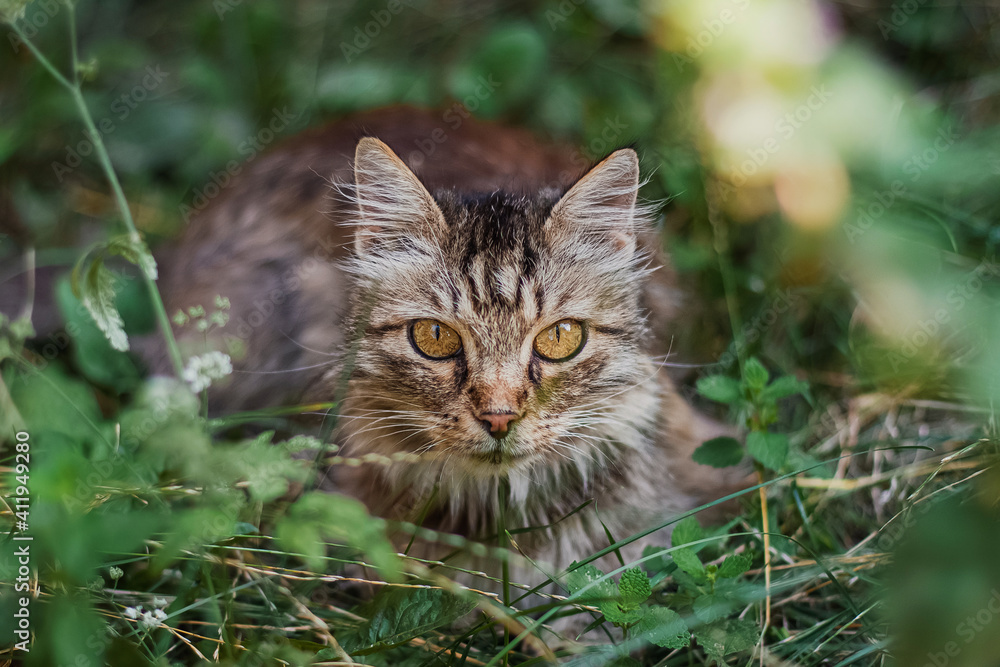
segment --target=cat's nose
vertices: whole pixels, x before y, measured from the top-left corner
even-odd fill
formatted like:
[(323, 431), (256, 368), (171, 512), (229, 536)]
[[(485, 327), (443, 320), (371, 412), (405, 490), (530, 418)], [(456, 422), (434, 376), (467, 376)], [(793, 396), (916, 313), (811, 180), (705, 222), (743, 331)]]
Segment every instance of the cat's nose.
[(479, 419), (489, 432), (491, 436), (497, 439), (502, 439), (507, 435), (509, 426), (512, 422), (516, 421), (519, 417), (516, 413), (510, 412), (488, 412), (479, 414)]

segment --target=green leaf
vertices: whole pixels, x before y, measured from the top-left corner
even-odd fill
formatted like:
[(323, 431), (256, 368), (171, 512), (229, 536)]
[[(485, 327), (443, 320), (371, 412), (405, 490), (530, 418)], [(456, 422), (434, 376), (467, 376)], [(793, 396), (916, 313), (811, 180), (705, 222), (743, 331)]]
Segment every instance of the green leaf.
[[(631, 605), (624, 604), (619, 595), (620, 583), (618, 587), (609, 579), (600, 580), (604, 575), (595, 567), (588, 564), (571, 571), (567, 576), (566, 586), (574, 596), (585, 589), (587, 590), (575, 600), (598, 607), (608, 621), (620, 625), (626, 625), (636, 622), (641, 616), (641, 612), (638, 608), (638, 603)], [(627, 577), (623, 574), (626, 588), (633, 597), (640, 594), (639, 583), (634, 574)], [(641, 576), (645, 577), (644, 573), (636, 569)]]
[[(73, 360), (77, 368), (88, 380), (104, 387), (110, 387), (122, 393), (131, 392), (139, 384), (141, 377), (139, 370), (128, 354), (112, 347), (108, 339), (73, 293), (69, 280), (64, 277), (56, 285), (56, 301), (68, 331), (73, 331), (72, 342)], [(62, 332), (50, 335), (43, 353), (57, 352), (70, 344), (70, 337)]]
[(752, 622), (740, 619), (729, 619), (720, 621), (700, 627), (693, 632), (699, 644), (710, 657), (721, 663), (724, 656), (736, 652), (749, 650), (756, 645), (760, 632), (759, 628)]
[(697, 391), (702, 395), (711, 400), (722, 403), (729, 404), (733, 403), (739, 400), (742, 396), (739, 383), (736, 379), (721, 375), (713, 375), (698, 379), (696, 385)]
[(729, 606), (724, 599), (717, 595), (709, 594), (705, 594), (700, 596), (694, 600), (693, 607), (696, 616), (704, 623), (710, 623), (725, 617), (729, 610)]
[(270, 443), (274, 431), (268, 431), (263, 433), (253, 440), (245, 441), (235, 448), (215, 448), (220, 454), (218, 468), (231, 471), (232, 481), (245, 480), (252, 499), (256, 501), (267, 502), (275, 499), (287, 493), (290, 481), (304, 482), (310, 473), (304, 460), (294, 459), (286, 448)]
[(753, 431), (747, 435), (747, 451), (757, 461), (769, 469), (776, 471), (780, 470), (788, 455), (789, 442), (787, 436), (782, 434)]
[(79, 297), (83, 305), (90, 314), (94, 321), (107, 338), (113, 348), (123, 352), (129, 349), (128, 339), (124, 329), (124, 321), (115, 306), (115, 290), (116, 276), (105, 266), (102, 257), (96, 257), (87, 265), (85, 256), (74, 268), (71, 279), (74, 294)]
[(704, 535), (704, 531), (694, 516), (689, 516), (679, 522), (675, 525), (671, 534), (671, 545), (677, 547), (703, 539)]
[(235, 493), (222, 493), (211, 496), (212, 505), (181, 511), (173, 510), (170, 529), (162, 540), (162, 544), (153, 557), (154, 566), (163, 569), (184, 552), (198, 552), (207, 547), (227, 539), (238, 533), (236, 526), (236, 520), (245, 504), (244, 495)]
[(744, 380), (748, 387), (752, 389), (761, 390), (766, 386), (769, 378), (769, 373), (760, 361), (752, 356), (746, 363), (743, 372)]
[(799, 380), (793, 376), (783, 376), (776, 379), (761, 392), (761, 397), (770, 400), (774, 400), (805, 392), (808, 388), (808, 383)]
[(699, 558), (691, 548), (685, 547), (671, 552), (671, 556), (679, 568), (691, 576), (697, 581), (702, 581), (706, 578), (705, 569)]
[(158, 276), (157, 266), (154, 258), (140, 237), (136, 234), (128, 234), (114, 237), (107, 242), (106, 251), (108, 255), (121, 256), (134, 265), (140, 268), (146, 277), (152, 280), (156, 280)]
[(747, 553), (737, 554), (728, 556), (723, 562), (719, 568), (718, 575), (724, 578), (734, 578), (739, 576), (751, 568), (753, 559), (751, 555)]
[(408, 641), (435, 628), (453, 622), (476, 608), (475, 600), (462, 598), (441, 589), (384, 588), (370, 603), (364, 606), (363, 616), (370, 619), (357, 630), (357, 645), (349, 642), (344, 648), (354, 654), (361, 655), (377, 652)]
[(673, 649), (678, 649), (686, 647), (690, 644), (690, 632), (683, 620), (676, 612), (665, 607), (650, 607), (647, 612), (635, 627), (636, 634), (644, 639), (661, 647)]
[(363, 551), (382, 576), (391, 581), (400, 581), (400, 568), (395, 552), (385, 535), (384, 521), (370, 516), (364, 505), (358, 501), (339, 494), (314, 491), (301, 496), (292, 506), (276, 526), (276, 538), (283, 549), (302, 554), (309, 567), (316, 570), (322, 570), (326, 539), (338, 541)]
[(695, 462), (717, 468), (723, 468), (739, 464), (745, 454), (742, 445), (732, 437), (718, 437), (705, 442), (693, 452), (692, 458)]
[(576, 595), (595, 582), (598, 582), (576, 599), (585, 604), (598, 604), (602, 602), (613, 601), (618, 596), (612, 581), (606, 578), (602, 580), (603, 573), (594, 566), (587, 564), (570, 571), (566, 578), (566, 585), (572, 595)]
[(626, 611), (638, 608), (640, 604), (650, 597), (652, 590), (648, 576), (640, 568), (631, 568), (623, 571), (618, 584), (618, 589), (621, 601), (621, 607)]
[(597, 605), (604, 615), (605, 619), (620, 627), (628, 626), (637, 622), (643, 617), (645, 610), (639, 607), (631, 608), (624, 608), (619, 601), (612, 601)]
[[(77, 443), (83, 442), (99, 434), (90, 429), (89, 423), (101, 423), (101, 412), (92, 387), (80, 378), (69, 375), (59, 362), (51, 362), (40, 371), (15, 375), (10, 384), (10, 392), (13, 400), (33, 437), (43, 434), (58, 433)], [(113, 436), (108, 428), (108, 437)]]

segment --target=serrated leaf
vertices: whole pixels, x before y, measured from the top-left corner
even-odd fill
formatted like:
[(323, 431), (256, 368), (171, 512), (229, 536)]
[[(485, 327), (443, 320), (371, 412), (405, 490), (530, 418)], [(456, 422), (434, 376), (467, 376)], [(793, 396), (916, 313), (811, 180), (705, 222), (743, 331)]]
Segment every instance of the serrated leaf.
[(774, 400), (797, 394), (802, 393), (808, 389), (808, 383), (799, 380), (793, 376), (784, 376), (775, 379), (772, 383), (762, 390), (761, 397), (767, 399)]
[(741, 398), (740, 384), (736, 379), (721, 375), (714, 375), (698, 379), (696, 385), (697, 391), (702, 395), (711, 400), (722, 403), (729, 404), (735, 402)]
[[(106, 335), (97, 327), (93, 318), (73, 293), (69, 280), (64, 277), (57, 282), (55, 293), (56, 303), (66, 325), (66, 330), (74, 332), (72, 338), (72, 353), (74, 362), (81, 373), (88, 379), (97, 384), (114, 389), (122, 393), (131, 391), (140, 383), (141, 373), (127, 353), (112, 348)], [(64, 334), (56, 334), (50, 337), (54, 346), (61, 348), (70, 344), (70, 338)]]
[(587, 564), (572, 571), (567, 575), (566, 584), (572, 595), (576, 595), (582, 591), (586, 591), (575, 599), (581, 603), (595, 606), (599, 608), (607, 620), (615, 624), (626, 625), (636, 622), (641, 616), (641, 611), (634, 607), (627, 606), (623, 608), (618, 587), (609, 579), (600, 579), (604, 576), (595, 566)]
[(104, 334), (113, 348), (123, 352), (129, 349), (128, 339), (124, 329), (124, 323), (115, 306), (115, 276), (104, 264), (102, 259), (96, 258), (90, 263), (79, 286), (81, 302)]
[(622, 627), (631, 625), (639, 621), (643, 616), (645, 610), (641, 608), (624, 608), (619, 601), (610, 601), (598, 605), (606, 620)]
[(744, 553), (742, 554), (736, 554), (728, 556), (719, 567), (718, 576), (725, 578), (734, 578), (739, 576), (751, 568), (753, 558), (750, 554)]
[(119, 235), (109, 240), (106, 246), (106, 252), (111, 255), (121, 256), (131, 263), (140, 268), (146, 277), (154, 281), (159, 277), (155, 260), (143, 241), (137, 234)]
[[(588, 564), (577, 568), (568, 573), (566, 577), (566, 585), (572, 595), (576, 595), (581, 591), (587, 589), (577, 600), (585, 604), (598, 604), (602, 602), (613, 601), (617, 596), (614, 584), (610, 579), (601, 580), (603, 573), (594, 566)], [(588, 587), (595, 582), (598, 582), (589, 588)]]
[(293, 458), (292, 453), (280, 445), (271, 445), (274, 431), (265, 431), (252, 440), (244, 441), (233, 447), (219, 447), (212, 450), (217, 456), (216, 470), (223, 472), (234, 481), (245, 481), (251, 498), (256, 501), (269, 502), (287, 493), (291, 482), (304, 482), (310, 473), (304, 460)]
[(671, 534), (671, 545), (675, 547), (682, 546), (703, 539), (704, 535), (704, 531), (697, 520), (694, 516), (689, 516), (679, 522), (675, 525)]
[(696, 616), (704, 623), (710, 623), (726, 616), (728, 610), (728, 606), (723, 599), (716, 595), (710, 594), (706, 594), (700, 596), (694, 600), (693, 609)]
[(385, 535), (384, 521), (370, 516), (365, 507), (358, 501), (339, 494), (314, 491), (300, 497), (277, 524), (276, 537), (282, 548), (301, 554), (312, 569), (322, 570), (326, 539), (335, 540), (364, 551), (368, 561), (377, 568), (382, 576), (392, 581), (400, 581), (400, 568), (395, 552)]
[(650, 607), (634, 629), (637, 635), (650, 642), (664, 648), (679, 649), (688, 646), (690, 642), (690, 632), (683, 620), (676, 612), (665, 607)]
[(753, 431), (747, 435), (747, 451), (752, 457), (768, 469), (779, 471), (787, 458), (789, 445), (788, 438), (784, 434), (770, 433), (758, 431)]
[(769, 373), (760, 361), (752, 356), (745, 364), (743, 371), (744, 380), (748, 387), (758, 390), (762, 390), (767, 384), (769, 377)]
[(650, 597), (652, 590), (648, 576), (640, 568), (631, 568), (623, 571), (618, 584), (618, 592), (621, 600), (620, 604), (623, 610), (628, 611), (638, 608), (640, 604)]
[(745, 454), (743, 447), (738, 441), (730, 437), (718, 437), (705, 442), (694, 451), (692, 457), (695, 462), (717, 468), (723, 468), (740, 464)]
[(748, 650), (755, 646), (760, 632), (756, 625), (748, 621), (740, 619), (730, 619), (709, 624), (696, 629), (694, 633), (696, 639), (706, 653), (720, 663), (725, 655)]
[(687, 573), (697, 581), (703, 581), (706, 576), (704, 567), (699, 558), (691, 548), (683, 547), (683, 548), (672, 551), (671, 556), (680, 569)]
[(363, 655), (377, 652), (408, 641), (439, 626), (451, 623), (475, 609), (476, 600), (462, 598), (441, 589), (384, 588), (372, 601), (365, 605), (365, 615), (369, 620), (357, 629), (357, 646), (347, 645), (346, 649), (357, 655)]

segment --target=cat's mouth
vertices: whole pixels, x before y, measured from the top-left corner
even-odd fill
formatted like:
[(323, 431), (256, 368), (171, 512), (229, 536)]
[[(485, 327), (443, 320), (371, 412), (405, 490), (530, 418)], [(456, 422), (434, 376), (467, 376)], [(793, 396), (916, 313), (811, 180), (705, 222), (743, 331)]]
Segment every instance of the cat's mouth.
[(500, 466), (504, 467), (519, 463), (529, 458), (530, 452), (520, 447), (514, 447), (502, 441), (494, 442), (487, 448), (480, 449), (478, 448), (470, 452), (470, 457), (477, 461), (493, 466)]

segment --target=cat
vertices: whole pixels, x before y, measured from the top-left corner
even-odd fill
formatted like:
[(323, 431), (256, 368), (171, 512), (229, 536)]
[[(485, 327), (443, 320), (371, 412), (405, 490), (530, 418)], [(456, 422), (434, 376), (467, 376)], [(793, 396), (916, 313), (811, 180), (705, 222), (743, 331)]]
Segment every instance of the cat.
[[(583, 171), (574, 152), (520, 130), (468, 118), (454, 128), (432, 112), (396, 107), (367, 114), (304, 133), (247, 165), (231, 186), (193, 219), (178, 243), (161, 254), (162, 288), (168, 312), (210, 302), (216, 293), (230, 298), (232, 321), (209, 342), (237, 352), (229, 385), (210, 389), (209, 404), (221, 412), (301, 401), (330, 401), (342, 395), (335, 438), (344, 457), (385, 456), (380, 462), (329, 468), (323, 485), (361, 500), (373, 514), (489, 542), (497, 534), (498, 493), (505, 493), (507, 528), (542, 527), (517, 535), (517, 549), (556, 570), (608, 546), (609, 535), (619, 539), (646, 530), (717, 495), (741, 476), (697, 465), (690, 456), (699, 444), (728, 430), (698, 414), (682, 399), (666, 370), (664, 353), (678, 296), (669, 270), (657, 267), (659, 250), (648, 207), (637, 203), (641, 169), (636, 151), (623, 147)], [(665, 543), (669, 528), (620, 550), (626, 561), (638, 558), (644, 543)], [(205, 344), (202, 335), (178, 328), (180, 342), (193, 352)], [(409, 553), (435, 559), (448, 549), (422, 542)], [(513, 580), (536, 584), (545, 578), (525, 566), (511, 574)], [(496, 562), (469, 556), (467, 566), (496, 573)], [(600, 566), (618, 567), (611, 555)], [(395, 536), (402, 548), (409, 536)]]

